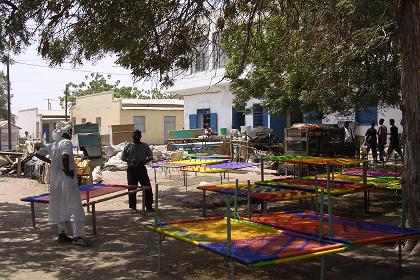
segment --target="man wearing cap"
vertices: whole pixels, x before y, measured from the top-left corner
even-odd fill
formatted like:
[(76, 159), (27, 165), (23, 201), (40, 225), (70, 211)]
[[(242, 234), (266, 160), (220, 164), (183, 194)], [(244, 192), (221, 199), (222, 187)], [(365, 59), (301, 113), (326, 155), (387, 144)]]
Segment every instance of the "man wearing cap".
[[(138, 182), (143, 187), (145, 196), (145, 204), (146, 208), (149, 212), (153, 212), (152, 203), (153, 205), (153, 194), (151, 189), (151, 185), (150, 181), (145, 164), (149, 162), (153, 159), (153, 155), (151, 150), (149, 146), (145, 143), (140, 141), (142, 136), (141, 131), (139, 130), (134, 130), (132, 136), (133, 142), (126, 145), (121, 155), (121, 160), (127, 162), (128, 167), (127, 172), (127, 177), (128, 185), (133, 185), (138, 186)], [(137, 209), (136, 204), (136, 194), (129, 194), (129, 206), (134, 212)]]
[[(45, 147), (39, 149), (35, 156), (43, 160), (51, 163), (50, 180), (50, 197), (48, 214), (49, 222), (58, 224), (59, 235), (58, 242), (73, 242), (74, 245), (83, 246), (87, 246), (88, 242), (84, 239), (85, 231), (84, 227), (85, 215), (81, 201), (79, 189), (77, 181), (76, 170), (71, 140), (72, 130), (71, 123), (62, 121), (56, 124), (56, 128), (53, 132), (53, 136), (54, 142)], [(49, 159), (44, 156), (49, 155)], [(69, 238), (70, 234), (74, 238)]]

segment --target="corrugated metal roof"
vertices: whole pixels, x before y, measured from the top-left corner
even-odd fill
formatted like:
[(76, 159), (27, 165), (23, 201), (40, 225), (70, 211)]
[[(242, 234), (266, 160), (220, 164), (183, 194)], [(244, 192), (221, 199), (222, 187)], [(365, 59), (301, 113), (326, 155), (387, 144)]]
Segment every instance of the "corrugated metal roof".
[[(0, 122), (0, 128), (7, 128), (8, 126), (8, 122), (7, 120), (3, 120), (1, 121)], [(12, 128), (16, 128), (21, 129), (21, 128), (13, 124), (11, 126)]]

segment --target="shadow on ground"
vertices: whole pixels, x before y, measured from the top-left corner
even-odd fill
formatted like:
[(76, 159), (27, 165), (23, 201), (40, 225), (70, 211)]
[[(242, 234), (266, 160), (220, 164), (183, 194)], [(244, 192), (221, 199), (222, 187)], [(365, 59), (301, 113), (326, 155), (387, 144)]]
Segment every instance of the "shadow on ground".
[[(29, 274), (30, 278), (51, 279), (208, 279), (228, 279), (228, 264), (223, 257), (195, 248), (190, 245), (168, 238), (163, 242), (161, 274), (157, 275), (157, 251), (158, 235), (145, 229), (144, 224), (153, 222), (154, 218), (150, 215), (143, 217), (140, 213), (132, 214), (126, 209), (108, 211), (100, 210), (105, 208), (98, 204), (97, 209), (97, 236), (92, 236), (90, 214), (87, 214), (86, 230), (93, 246), (84, 248), (56, 243), (56, 226), (43, 223), (34, 229), (30, 223), (30, 206), (3, 202), (0, 205), (0, 277), (6, 279), (27, 279)], [(394, 244), (358, 247), (341, 254), (325, 256), (326, 272), (325, 279), (397, 279), (397, 255)], [(334, 214), (394, 224), (399, 223), (399, 207), (393, 203), (393, 193), (375, 192), (371, 194), (371, 212), (367, 214), (363, 212), (363, 194), (357, 194), (344, 197), (334, 198)], [(306, 260), (257, 269), (235, 264), (237, 279), (319, 279), (320, 267), (320, 257)], [(160, 204), (159, 219), (170, 220), (194, 218), (201, 216), (201, 209), (180, 207), (184, 200), (190, 198), (201, 200), (201, 192), (190, 186), (187, 191), (181, 186), (168, 188), (159, 192)], [(420, 262), (418, 256), (404, 256), (403, 276), (398, 279), (417, 279), (420, 274)], [(270, 211), (289, 209), (300, 209), (304, 206), (298, 202), (288, 203), (269, 203)], [(36, 205), (37, 217), (47, 217), (47, 205)], [(208, 211), (210, 215), (223, 215), (225, 211), (223, 207), (214, 207)], [(240, 212), (245, 214), (245, 204), (240, 204)], [(191, 185), (202, 178), (193, 178)]]

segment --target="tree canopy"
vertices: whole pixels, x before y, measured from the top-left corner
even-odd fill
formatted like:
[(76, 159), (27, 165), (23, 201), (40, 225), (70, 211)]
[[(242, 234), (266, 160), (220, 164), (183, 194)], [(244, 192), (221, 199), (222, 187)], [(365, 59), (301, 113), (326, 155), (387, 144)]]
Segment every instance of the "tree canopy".
[(111, 75), (105, 77), (101, 74), (96, 73), (92, 73), (88, 76), (85, 76), (85, 81), (83, 81), (78, 84), (71, 82), (66, 84), (64, 92), (64, 96), (59, 97), (60, 101), (60, 104), (63, 108), (65, 105), (65, 96), (67, 93), (67, 101), (70, 103), (75, 103), (76, 97), (83, 96), (108, 91), (112, 91), (115, 97), (120, 98), (126, 98), (149, 99), (174, 98), (174, 95), (162, 93), (159, 89), (147, 90), (140, 90), (135, 87), (120, 86), (120, 81), (118, 80), (112, 84), (110, 83)]
[(18, 52), (35, 36), (39, 42), (38, 50), (40, 54), (54, 65), (69, 61), (75, 64), (82, 63), (84, 59), (90, 60), (100, 58), (109, 53), (117, 54), (116, 63), (132, 71), (133, 77), (146, 78), (158, 73), (164, 84), (170, 84), (169, 71), (174, 68), (187, 69), (191, 63), (195, 47), (209, 27), (209, 22), (205, 20), (211, 11), (216, 9), (215, 5), (219, 1), (184, 1), (162, 0), (134, 1), (118, 0), (109, 1), (83, 0), (8, 0), (0, 2), (0, 53), (12, 46), (14, 51)]
[[(240, 106), (244, 106), (245, 102), (251, 98), (259, 98), (271, 112), (297, 110), (309, 111), (316, 110), (321, 113), (341, 112), (345, 113), (366, 105), (400, 105), (400, 60), (396, 34), (397, 28), (395, 4), (391, 1), (378, 0), (352, 1), (345, 0), (339, 1), (280, 1), (261, 1), (256, 11), (250, 10), (249, 6), (240, 6), (231, 12), (239, 16), (248, 13), (247, 20), (236, 20), (234, 16), (230, 16), (225, 25), (223, 47), (230, 59), (226, 66), (228, 77), (232, 79), (232, 88), (235, 93), (236, 103)], [(245, 63), (241, 61), (246, 51)]]
[(3, 56), (8, 49), (18, 52), (34, 38), (38, 38), (40, 54), (54, 65), (69, 60), (75, 64), (111, 53), (118, 55), (116, 63), (132, 71), (133, 77), (146, 78), (156, 73), (160, 75), (162, 84), (167, 86), (171, 84), (170, 70), (185, 70), (190, 67), (204, 35), (217, 30), (222, 33), (222, 44), (229, 57), (226, 68), (238, 105), (243, 105), (245, 100), (254, 97), (261, 99), (270, 111), (299, 110), (315, 110), (324, 114), (335, 111), (348, 112), (359, 106), (374, 104), (394, 106), (399, 104), (401, 92), (403, 108), (403, 121), (407, 154), (411, 156), (405, 158), (406, 171), (404, 178), (409, 190), (408, 216), (411, 226), (419, 226), (420, 198), (420, 179), (418, 175), (420, 163), (420, 142), (418, 137), (420, 113), (419, 93), (420, 37), (420, 2), (416, 0), (192, 0), (157, 0), (137, 1), (117, 0), (107, 1), (85, 0), (0, 0), (0, 51)]
[(51, 1), (43, 0), (10, 0), (0, 2), (1, 13), (0, 28), (0, 51), (5, 51), (9, 45), (17, 52), (35, 36), (39, 41), (38, 51), (54, 65), (69, 61), (78, 64), (86, 60), (101, 58), (109, 53), (115, 53), (117, 57), (116, 63), (131, 70), (135, 78), (147, 78), (158, 73), (164, 86), (172, 85), (171, 71), (178, 69), (187, 70), (190, 66), (204, 35), (221, 30), (223, 47), (229, 58), (226, 68), (237, 103), (241, 108), (249, 98), (260, 98), (270, 111), (313, 110), (323, 113), (338, 111), (348, 112), (357, 107), (376, 104), (395, 106), (400, 104), (400, 62), (397, 31), (398, 1), (374, 0), (307, 0), (264, 0), (228, 1), (224, 0), (196, 1), (153, 0), (145, 1), (127, 1), (123, 0), (105, 1), (88, 0), (84, 1), (72, 0)]

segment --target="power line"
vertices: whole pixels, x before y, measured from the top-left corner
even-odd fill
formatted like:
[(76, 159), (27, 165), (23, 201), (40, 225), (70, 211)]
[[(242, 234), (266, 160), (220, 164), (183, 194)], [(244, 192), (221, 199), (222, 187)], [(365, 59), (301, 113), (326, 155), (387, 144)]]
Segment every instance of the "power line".
[(15, 61), (16, 64), (18, 64), (36, 67), (53, 69), (56, 70), (60, 70), (76, 72), (91, 73), (96, 73), (108, 75), (131, 76), (132, 76), (131, 74), (113, 73), (103, 72), (95, 71), (81, 70), (68, 68), (54, 67), (29, 63), (19, 62), (20, 61)]

